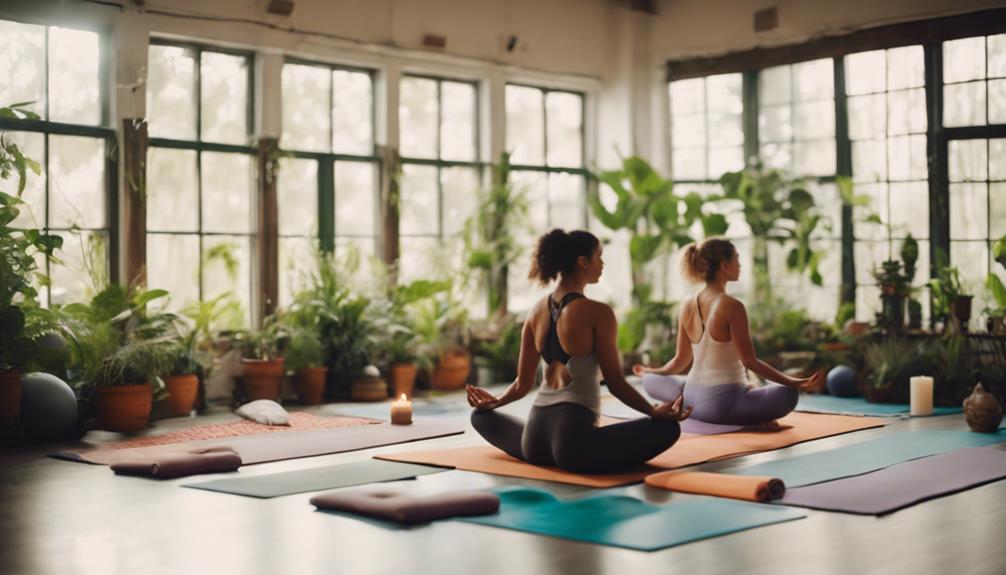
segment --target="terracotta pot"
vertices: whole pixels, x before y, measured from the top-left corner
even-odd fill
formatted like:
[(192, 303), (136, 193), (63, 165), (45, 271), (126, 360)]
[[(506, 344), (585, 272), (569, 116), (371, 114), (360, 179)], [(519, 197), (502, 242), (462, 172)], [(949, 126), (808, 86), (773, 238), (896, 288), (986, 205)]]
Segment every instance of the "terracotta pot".
[(410, 399), (412, 398), (418, 367), (415, 363), (407, 362), (409, 363), (396, 363), (391, 366), (390, 373), (395, 399), (400, 398), (403, 394)]
[(279, 397), (280, 383), (284, 375), (284, 364), (282, 359), (265, 360), (259, 359), (245, 359), (241, 360), (244, 370), (243, 377), (247, 401), (263, 399), (277, 401)]
[(465, 384), (471, 368), (471, 357), (467, 350), (459, 349), (445, 351), (440, 357), (431, 377), (431, 386), (434, 390), (449, 391), (461, 389)]
[(146, 427), (152, 407), (152, 384), (143, 384), (141, 385), (115, 386), (102, 386), (96, 387), (96, 405), (102, 428), (108, 431), (127, 432), (133, 432), (141, 430)]
[(328, 367), (311, 367), (298, 370), (295, 377), (295, 387), (301, 403), (307, 405), (318, 405), (322, 403), (326, 384), (326, 379), (328, 371)]
[(351, 396), (354, 401), (383, 401), (388, 399), (387, 386), (384, 380), (379, 377), (368, 377), (364, 376), (354, 381), (351, 387)]
[(193, 409), (198, 395), (199, 380), (197, 375), (193, 374), (169, 376), (165, 382), (169, 396), (168, 397), (168, 405), (171, 415), (176, 416), (188, 416)]
[(950, 307), (951, 315), (956, 318), (962, 331), (967, 331), (969, 321), (971, 317), (973, 296), (959, 296), (950, 302)]
[(16, 369), (11, 368), (0, 373), (0, 425), (13, 425), (17, 423), (20, 417), (22, 388), (23, 385), (21, 375)]

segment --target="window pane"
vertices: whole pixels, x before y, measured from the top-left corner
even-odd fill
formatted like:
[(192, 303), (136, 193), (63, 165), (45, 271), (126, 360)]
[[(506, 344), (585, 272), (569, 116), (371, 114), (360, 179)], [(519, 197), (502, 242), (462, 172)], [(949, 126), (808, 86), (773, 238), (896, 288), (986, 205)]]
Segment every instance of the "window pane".
[(975, 183), (950, 184), (950, 237), (955, 240), (972, 239), (985, 240), (988, 236), (987, 201), (987, 183)]
[(990, 78), (1001, 78), (1006, 77), (1006, 33), (987, 37), (987, 47), (988, 65), (987, 76)]
[(479, 191), (480, 185), (478, 168), (455, 167), (453, 168), (444, 168), (441, 172), (443, 191), (443, 232), (445, 236), (459, 234), (463, 231), (466, 221), (478, 210)]
[(401, 283), (405, 283), (420, 279), (430, 278), (434, 276), (441, 244), (437, 238), (429, 237), (414, 237), (412, 238), (402, 238), (400, 245), (400, 251), (399, 274)]
[[(950, 252), (950, 262), (952, 266), (957, 267), (960, 271), (961, 281), (966, 292), (980, 296), (984, 291), (981, 287), (988, 273), (989, 250), (987, 242), (966, 242), (956, 241), (951, 243)], [(973, 318), (980, 317), (981, 313), (973, 313)], [(975, 312), (981, 309), (980, 305), (976, 307)]]
[(726, 147), (724, 148), (711, 148), (709, 152), (707, 177), (713, 179), (717, 178), (724, 173), (730, 171), (738, 171), (744, 168), (743, 147)]
[(766, 167), (772, 168), (789, 170), (793, 169), (793, 146), (789, 143), (772, 143), (761, 146), (761, 157)]
[(945, 83), (963, 82), (973, 80), (985, 79), (985, 63), (986, 53), (984, 37), (974, 37), (950, 41), (943, 43), (943, 79)]
[(49, 165), (50, 183), (49, 206), (50, 212), (49, 225), (54, 228), (68, 228), (74, 226), (85, 228), (102, 228), (106, 226), (105, 159), (105, 140), (87, 137), (49, 135)]
[(292, 237), (280, 237), (278, 246), (279, 250), (279, 301), (281, 308), (290, 305), (293, 301), (296, 293), (308, 287), (307, 275), (313, 268), (313, 262), (316, 240), (312, 238)]
[[(400, 194), (400, 230), (403, 235), (439, 235), (439, 215), (438, 176), (437, 167), (405, 164), (403, 168), (402, 180)], [(412, 242), (412, 238), (402, 242), (403, 246)]]
[(929, 222), (929, 190), (927, 181), (926, 182), (893, 183), (889, 185), (891, 223), (895, 228), (892, 233), (896, 237), (904, 237), (907, 233), (911, 233), (915, 239), (928, 238)]
[(908, 136), (892, 137), (888, 139), (888, 154), (889, 172), (888, 176), (890, 180), (924, 180), (928, 177), (926, 138), (923, 134)]
[(793, 127), (791, 119), (791, 108), (788, 106), (778, 106), (774, 107), (764, 107), (759, 110), (759, 135), (762, 142), (785, 142), (790, 140), (793, 136)]
[(166, 289), (170, 294), (169, 309), (178, 310), (189, 304), (199, 300), (199, 267), (196, 263), (200, 260), (199, 245), (199, 237), (195, 235), (174, 235), (151, 233), (146, 238), (147, 261), (156, 265), (148, 265), (147, 270), (148, 286), (153, 289)]
[(672, 145), (674, 149), (685, 148), (689, 148), (704, 147), (706, 143), (706, 137), (705, 115), (692, 115), (673, 118), (671, 126), (672, 130)]
[(204, 141), (244, 144), (249, 143), (249, 74), (247, 57), (205, 51), (202, 55), (201, 74), (201, 136)]
[(400, 121), (401, 155), (406, 157), (427, 158), (437, 158), (437, 124), (438, 106), (436, 81), (422, 78), (405, 77), (401, 80), (399, 113)]
[(151, 45), (149, 50), (147, 97), (146, 109), (150, 136), (156, 137), (190, 140), (196, 139), (195, 53), (189, 49), (180, 47)]
[(1006, 139), (988, 139), (989, 153), (989, 180), (998, 181), (1006, 180)]
[(376, 256), (376, 244), (374, 238), (345, 237), (337, 237), (335, 244), (335, 252), (337, 257), (341, 258), (345, 257), (352, 252), (359, 261), (359, 267), (353, 277), (356, 279), (368, 279), (374, 277), (372, 261)]
[(553, 173), (549, 175), (548, 182), (551, 220), (550, 227), (558, 227), (568, 230), (584, 229), (586, 225), (585, 218), (586, 212), (584, 194), (584, 180), (582, 176), (570, 174)]
[(372, 236), (377, 234), (376, 218), (377, 202), (377, 176), (375, 164), (363, 162), (337, 161), (335, 167), (335, 233), (339, 236), (353, 235)]
[(796, 139), (800, 140), (833, 137), (835, 132), (834, 104), (833, 100), (794, 105)]
[(875, 281), (872, 274), (873, 270), (880, 266), (882, 262), (898, 255), (891, 253), (891, 248), (886, 240), (884, 241), (857, 241), (855, 245), (856, 281), (860, 284), (873, 285)]
[(334, 70), (332, 78), (334, 88), (333, 101), (333, 150), (338, 153), (365, 155), (372, 155), (374, 146), (373, 109), (373, 89), (371, 75), (365, 72), (355, 72), (343, 70)]
[[(511, 174), (511, 180), (516, 189), (523, 191), (528, 201), (528, 211), (531, 228), (530, 235), (541, 234), (549, 230), (549, 206), (547, 174), (543, 172), (529, 171), (516, 171)], [(604, 187), (602, 187), (602, 195), (604, 192)]]
[(723, 114), (736, 115), (743, 114), (742, 74), (724, 74), (706, 77), (707, 111)]
[(94, 291), (93, 277), (103, 284), (108, 281), (108, 237), (106, 232), (81, 232), (77, 233), (65, 232), (60, 234), (65, 242), (59, 253), (61, 264), (53, 263), (50, 268), (50, 275), (52, 283), (50, 305), (62, 305), (77, 302), (87, 301)]
[(284, 64), (282, 75), (282, 92), (283, 132), (280, 144), (284, 149), (325, 152), (329, 151), (330, 125), (329, 109), (331, 94), (331, 76), (328, 68), (293, 64)]
[(705, 112), (705, 86), (703, 78), (690, 79), (671, 82), (669, 87), (670, 93), (671, 113), (673, 117), (686, 115), (701, 114)]
[(98, 71), (99, 67), (99, 39), (97, 33), (52, 27), (49, 30), (49, 74), (50, 120), (60, 122), (96, 125), (101, 122), (101, 108)]
[(836, 155), (835, 142), (831, 139), (825, 140), (802, 141), (794, 143), (794, 162), (793, 169), (797, 174), (821, 176), (835, 173)]
[(551, 166), (575, 167), (583, 165), (583, 152), (582, 126), (583, 110), (582, 99), (579, 95), (561, 92), (549, 92), (546, 97), (547, 117), (547, 142), (548, 154), (547, 163)]
[(907, 91), (893, 92), (889, 94), (887, 104), (889, 120), (888, 125), (888, 133), (893, 135), (925, 132), (927, 127), (926, 102), (924, 89), (912, 89)]
[(995, 242), (1006, 234), (1006, 183), (1002, 182), (989, 184), (990, 204), (990, 211), (989, 215), (990, 227), (990, 233), (989, 237)]
[(814, 61), (801, 63), (793, 65), (795, 100), (803, 102), (824, 99), (831, 99), (834, 95), (833, 59), (823, 59)]
[(674, 179), (704, 179), (707, 177), (706, 164), (706, 156), (704, 148), (690, 148), (686, 149), (674, 149), (672, 159), (673, 173)]
[(309, 159), (289, 158), (281, 158), (277, 181), (279, 234), (316, 237), (318, 233), (318, 183), (317, 179), (318, 161)]
[(203, 230), (207, 232), (226, 233), (250, 233), (253, 228), (251, 203), (252, 193), (252, 164), (250, 155), (213, 152), (203, 152), (201, 159), (202, 204)]
[(791, 83), (790, 78), (791, 70), (790, 66), (779, 66), (781, 67), (768, 68), (760, 71), (758, 84), (759, 88), (759, 106), (768, 106), (780, 104), (788, 104), (791, 100)]
[(240, 317), (235, 317), (231, 325), (225, 326), (233, 329), (247, 326), (250, 318), (250, 281), (251, 277), (250, 258), (250, 239), (246, 236), (204, 236), (203, 241), (203, 289), (204, 299), (208, 300), (229, 292), (241, 303), (242, 313)]
[(874, 94), (876, 95), (856, 96), (848, 98), (848, 105), (849, 137), (855, 140), (876, 137), (883, 137), (886, 133), (886, 103), (884, 94)]
[(987, 167), (988, 165), (987, 144), (986, 140), (955, 140), (948, 143), (949, 168), (948, 168), (950, 182), (982, 181), (986, 180), (988, 175)]
[(924, 50), (922, 46), (907, 46), (887, 50), (887, 89), (892, 90), (898, 90), (925, 86)]
[(507, 141), (507, 149), (512, 152), (511, 161), (516, 164), (541, 165), (545, 164), (544, 143), (545, 132), (544, 119), (544, 99), (542, 90), (528, 87), (508, 85), (506, 89)]
[(861, 184), (857, 186), (856, 192), (870, 197), (872, 201), (867, 207), (854, 209), (854, 219), (856, 223), (855, 233), (856, 239), (883, 239), (887, 237), (886, 230), (883, 225), (867, 223), (862, 221), (869, 213), (875, 213), (879, 215), (882, 221), (889, 221), (887, 183), (876, 183), (874, 184)]
[(473, 161), (477, 159), (476, 148), (476, 108), (475, 87), (469, 84), (444, 81), (441, 85), (441, 124), (440, 128), (441, 158), (446, 160), (467, 161)]
[[(27, 183), (20, 199), (26, 204), (19, 206), (20, 214), (11, 224), (14, 228), (44, 228), (46, 224), (46, 210), (45, 193), (46, 171), (44, 163), (44, 141), (45, 135), (39, 133), (23, 132), (4, 132), (4, 138), (16, 144), (26, 156), (38, 162), (42, 167), (41, 173), (37, 175), (30, 171), (27, 172)], [(4, 191), (13, 195), (16, 190), (11, 183), (11, 188), (3, 187)]]
[(999, 124), (1006, 123), (1006, 80), (990, 80), (988, 83), (988, 111), (990, 124)]
[(45, 51), (45, 27), (0, 20), (0, 78), (6, 79), (0, 83), (0, 101), (5, 105), (23, 102), (35, 102), (24, 108), (44, 118), (45, 110), (45, 72), (46, 68)]
[(742, 123), (742, 119), (741, 115), (710, 114), (709, 121), (709, 130), (710, 146), (744, 145), (744, 137)]
[(984, 82), (970, 82), (972, 83), (950, 85), (944, 86), (944, 125), (950, 127), (976, 125), (982, 125), (986, 123), (986, 87)]
[(147, 229), (153, 231), (180, 231), (197, 232), (199, 228), (197, 205), (199, 201), (199, 196), (196, 152), (192, 150), (182, 150), (151, 147), (148, 152), (147, 199)]
[(884, 50), (875, 51), (852, 54), (845, 57), (846, 91), (847, 95), (856, 95), (878, 93), (883, 92), (885, 88), (886, 68), (886, 54)]

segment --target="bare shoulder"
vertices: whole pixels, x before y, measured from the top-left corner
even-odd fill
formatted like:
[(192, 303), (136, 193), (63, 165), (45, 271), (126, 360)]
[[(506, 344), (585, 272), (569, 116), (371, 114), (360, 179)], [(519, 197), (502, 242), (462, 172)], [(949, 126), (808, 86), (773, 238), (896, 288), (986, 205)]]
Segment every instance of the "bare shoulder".
[(615, 314), (611, 306), (603, 302), (584, 297), (576, 300), (567, 305), (569, 308), (576, 309), (576, 313), (591, 317), (597, 320), (610, 318), (614, 318)]
[(743, 303), (738, 299), (730, 295), (724, 294), (719, 305), (723, 310), (723, 311), (736, 313), (741, 312), (746, 312), (746, 309)]

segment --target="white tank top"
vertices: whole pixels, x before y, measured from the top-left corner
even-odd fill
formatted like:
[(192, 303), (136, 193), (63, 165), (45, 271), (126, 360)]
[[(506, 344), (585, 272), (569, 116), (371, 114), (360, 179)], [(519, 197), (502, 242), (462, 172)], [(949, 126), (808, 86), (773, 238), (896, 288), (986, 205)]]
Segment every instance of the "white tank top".
[(591, 354), (584, 356), (571, 357), (566, 365), (571, 377), (570, 384), (558, 389), (550, 387), (544, 377), (533, 405), (538, 406), (548, 406), (564, 402), (580, 404), (594, 412), (595, 414), (600, 415), (600, 383), (599, 368), (595, 355)]
[[(737, 384), (746, 382), (746, 370), (732, 341), (723, 342), (717, 341), (710, 335), (702, 317), (696, 295), (695, 302), (696, 308), (702, 327), (702, 334), (698, 342), (692, 343), (693, 357), (692, 365), (686, 380), (686, 385), (693, 387), (701, 386), (705, 387), (732, 383)], [(718, 298), (710, 310), (710, 318), (718, 305)]]

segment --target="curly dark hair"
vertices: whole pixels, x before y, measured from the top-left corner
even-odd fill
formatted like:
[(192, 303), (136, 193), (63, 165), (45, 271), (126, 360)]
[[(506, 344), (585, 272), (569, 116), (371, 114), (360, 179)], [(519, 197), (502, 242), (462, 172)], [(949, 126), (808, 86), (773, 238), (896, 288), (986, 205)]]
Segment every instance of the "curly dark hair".
[(546, 285), (560, 275), (567, 275), (575, 272), (577, 260), (581, 256), (591, 258), (601, 244), (598, 238), (592, 233), (582, 230), (577, 230), (569, 232), (556, 228), (541, 236), (538, 241), (536, 249), (532, 258), (528, 278), (538, 282), (542, 285)]

